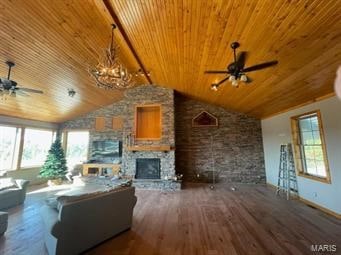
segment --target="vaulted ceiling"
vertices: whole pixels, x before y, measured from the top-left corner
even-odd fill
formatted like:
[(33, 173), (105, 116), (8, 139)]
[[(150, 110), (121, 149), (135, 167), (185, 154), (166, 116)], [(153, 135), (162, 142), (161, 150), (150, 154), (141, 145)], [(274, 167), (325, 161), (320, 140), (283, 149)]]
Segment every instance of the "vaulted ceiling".
[[(120, 55), (122, 60), (130, 70), (135, 71), (141, 68), (134, 55), (134, 51), (143, 64), (152, 74), (151, 79), (154, 84), (175, 89), (182, 94), (260, 118), (267, 117), (305, 103), (333, 94), (333, 82), (337, 66), (341, 64), (341, 2), (336, 0), (277, 1), (269, 0), (236, 0), (232, 1), (214, 0), (210, 1), (202, 0), (100, 0), (89, 1), (79, 0), (13, 0), (0, 2), (0, 62), (11, 60), (17, 64), (13, 71), (12, 76), (20, 85), (43, 90), (44, 95), (33, 95), (0, 101), (0, 114), (56, 122), (67, 120), (120, 99), (123, 93), (119, 91), (105, 91), (97, 88), (87, 71), (88, 67), (96, 63), (110, 39), (110, 22), (119, 23), (122, 34), (116, 32), (116, 38), (121, 48)], [(230, 46), (232, 41), (239, 41), (241, 45), (240, 50), (248, 51), (247, 66), (276, 59), (280, 62), (277, 66), (251, 73), (252, 83), (235, 88), (226, 82), (217, 93), (210, 90), (210, 84), (225, 77), (221, 75), (204, 74), (205, 70), (226, 68), (233, 58)], [(74, 88), (78, 94), (73, 98), (68, 97), (67, 88)], [(6, 65), (0, 63), (0, 77), (6, 75)], [(140, 84), (149, 82), (142, 77), (136, 81)]]
[[(12, 69), (11, 78), (17, 82), (19, 86), (43, 90), (44, 95), (32, 94), (26, 97), (19, 96), (5, 100), (0, 100), (0, 114), (19, 117), (54, 122), (59, 122), (70, 119), (118, 100), (122, 97), (122, 92), (103, 90), (96, 87), (93, 79), (89, 76), (88, 68), (97, 64), (98, 58), (103, 55), (104, 49), (108, 46), (111, 35), (111, 21), (106, 16), (106, 11), (100, 0), (88, 1), (78, 0), (74, 1), (62, 0), (17, 0), (9, 1), (0, 1), (0, 77), (7, 76), (7, 67), (4, 62), (9, 59), (17, 65)], [(134, 71), (138, 70), (139, 66), (123, 39), (120, 33), (115, 33), (116, 38), (120, 48), (120, 54), (121, 58), (129, 69)], [(68, 96), (68, 88), (73, 88), (77, 94), (72, 98)], [(144, 83), (147, 81), (139, 79), (138, 83)]]

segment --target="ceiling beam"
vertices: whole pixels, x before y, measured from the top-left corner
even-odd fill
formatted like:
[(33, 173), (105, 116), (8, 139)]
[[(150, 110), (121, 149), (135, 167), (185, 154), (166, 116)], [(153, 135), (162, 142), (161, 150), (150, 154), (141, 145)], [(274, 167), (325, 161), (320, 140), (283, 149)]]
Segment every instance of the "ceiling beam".
[(107, 9), (110, 15), (114, 21), (116, 25), (120, 31), (124, 39), (135, 58), (144, 74), (146, 78), (150, 84), (154, 84), (153, 83), (146, 69), (137, 53), (130, 40), (123, 27), (110, 2), (110, 0), (103, 0), (103, 2)]

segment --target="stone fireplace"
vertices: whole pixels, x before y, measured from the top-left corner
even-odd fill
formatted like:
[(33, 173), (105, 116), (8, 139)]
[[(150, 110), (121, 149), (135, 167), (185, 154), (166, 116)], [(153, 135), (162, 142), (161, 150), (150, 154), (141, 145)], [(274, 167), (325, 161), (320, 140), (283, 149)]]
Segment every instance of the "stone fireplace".
[[(212, 166), (212, 160), (207, 155), (207, 148), (210, 148), (210, 137), (214, 137), (214, 145), (216, 165), (217, 169), (220, 173), (220, 181), (227, 182), (265, 183), (265, 177), (261, 126), (261, 122), (257, 119), (238, 113), (228, 111), (222, 108), (187, 98), (178, 94), (174, 97), (174, 90), (151, 85), (141, 85), (125, 91), (124, 97), (119, 101), (69, 121), (60, 124), (60, 130), (85, 129), (90, 131), (89, 144), (89, 152), (92, 152), (93, 141), (105, 141), (109, 140), (122, 141), (122, 156), (119, 163), (122, 175), (132, 178), (135, 186), (150, 189), (181, 189), (181, 184), (170, 180), (176, 175), (176, 168), (178, 174), (183, 174), (188, 181), (205, 181), (204, 175)], [(160, 105), (161, 128), (159, 137), (151, 139), (135, 139), (136, 127), (137, 107), (149, 105)], [(136, 174), (137, 166), (137, 159), (160, 159), (159, 166), (159, 179), (140, 179), (140, 173)], [(201, 111), (206, 111), (219, 118), (219, 126), (211, 128), (200, 128), (192, 127), (192, 118), (198, 115)], [(96, 130), (96, 120), (99, 116), (105, 123), (103, 129)], [(131, 150), (130, 146), (136, 146), (146, 150)], [(113, 125), (117, 119), (121, 120), (119, 127)], [(165, 150), (163, 146), (172, 148)]]
[[(182, 188), (180, 184), (169, 179), (176, 175), (175, 166), (175, 153), (174, 149), (169, 150), (157, 149), (149, 149), (163, 146), (175, 147), (174, 101), (174, 92), (173, 90), (152, 85), (142, 85), (125, 91), (124, 97), (119, 101), (105, 107), (99, 109), (73, 120), (66, 122), (61, 125), (61, 129), (88, 129), (90, 132), (89, 151), (92, 151), (93, 141), (98, 141), (115, 140), (122, 141), (122, 155), (120, 163), (122, 175), (134, 178), (134, 186), (142, 188), (153, 189), (170, 189), (174, 190)], [(160, 106), (160, 118), (162, 123), (159, 138), (147, 139), (136, 139), (132, 142), (126, 137), (130, 134), (136, 134), (136, 116), (137, 106), (147, 106), (156, 105)], [(96, 130), (95, 121), (97, 117), (103, 117), (105, 124), (104, 129)], [(113, 127), (113, 118), (118, 118), (122, 120), (122, 124), (120, 128)], [(142, 151), (129, 149), (129, 146), (149, 147), (148, 150)], [(149, 166), (142, 166), (146, 164), (152, 164)], [(153, 158), (154, 163), (149, 162)], [(147, 172), (142, 170), (147, 168)]]
[(160, 159), (158, 158), (139, 158), (137, 159), (136, 160), (136, 170), (135, 179), (160, 179)]

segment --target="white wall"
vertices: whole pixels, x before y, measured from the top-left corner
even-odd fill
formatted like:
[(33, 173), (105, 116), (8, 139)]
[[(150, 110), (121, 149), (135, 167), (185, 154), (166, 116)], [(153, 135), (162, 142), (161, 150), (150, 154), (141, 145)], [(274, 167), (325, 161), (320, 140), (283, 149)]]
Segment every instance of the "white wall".
[(307, 112), (319, 109), (321, 112), (322, 122), (324, 130), (325, 141), (331, 176), (331, 184), (321, 182), (298, 176), (298, 181), (299, 195), (303, 198), (337, 213), (341, 214), (341, 102), (335, 96), (334, 97), (321, 101), (266, 119), (262, 120), (262, 129), (264, 149), (266, 174), (267, 182), (277, 186), (277, 182), (279, 163), (279, 152), (281, 143), (292, 142), (290, 117)]
[[(58, 129), (58, 124), (54, 123), (38, 121), (18, 118), (0, 115), (0, 125), (3, 124), (30, 127), (37, 128)], [(30, 185), (34, 184), (38, 184), (47, 181), (36, 177), (39, 175), (40, 168), (34, 167), (36, 168), (29, 168), (21, 169), (14, 171), (8, 171), (7, 176), (12, 177), (16, 179), (25, 179), (30, 181)]]

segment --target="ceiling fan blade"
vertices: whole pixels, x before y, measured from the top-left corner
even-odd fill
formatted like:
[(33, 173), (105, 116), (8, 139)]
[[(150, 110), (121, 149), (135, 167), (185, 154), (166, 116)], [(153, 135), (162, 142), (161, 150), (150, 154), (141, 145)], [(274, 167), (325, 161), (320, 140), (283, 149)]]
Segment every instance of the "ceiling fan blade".
[(15, 89), (27, 92), (34, 93), (43, 94), (43, 91), (34, 89), (19, 87)]
[(244, 70), (243, 68), (243, 72), (249, 72), (258, 70), (270, 67), (279, 63), (278, 62), (276, 59), (275, 61), (271, 61), (260, 64), (245, 68)]
[(243, 69), (244, 68), (247, 55), (247, 52), (245, 51), (243, 51), (239, 53), (237, 57), (236, 64), (237, 65), (239, 69)]
[(209, 70), (204, 72), (208, 74), (213, 73), (213, 74), (216, 73), (222, 73), (226, 74), (231, 73), (227, 70)]
[(227, 77), (220, 81), (216, 84), (217, 86), (221, 84), (230, 78), (228, 77), (230, 76)]
[(29, 94), (26, 93), (20, 89), (18, 90), (16, 90), (15, 93), (20, 96), (29, 97)]

